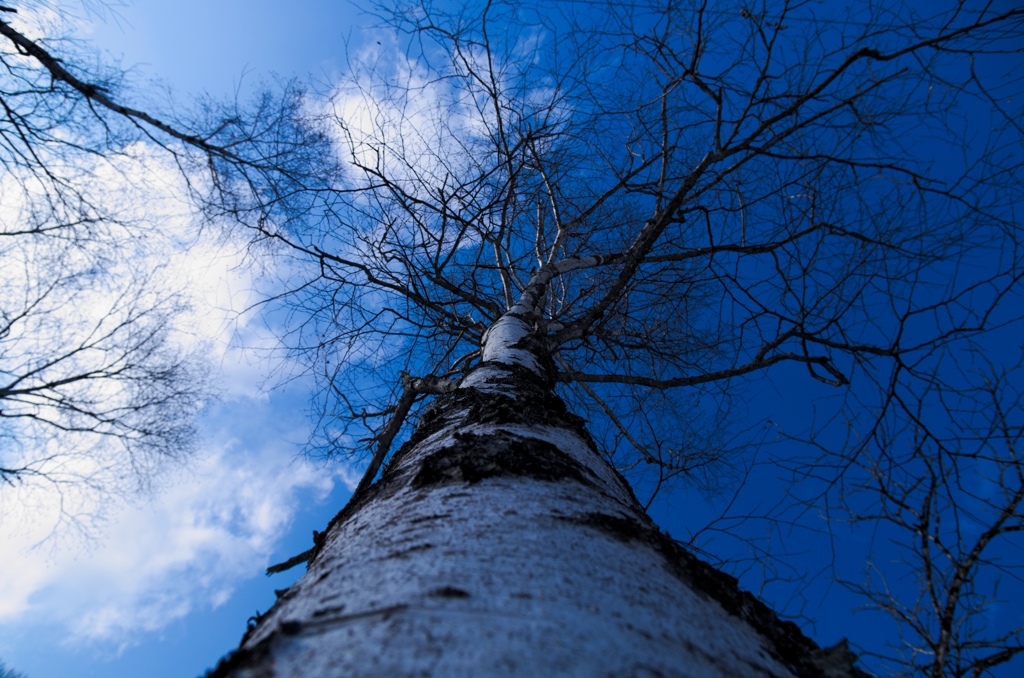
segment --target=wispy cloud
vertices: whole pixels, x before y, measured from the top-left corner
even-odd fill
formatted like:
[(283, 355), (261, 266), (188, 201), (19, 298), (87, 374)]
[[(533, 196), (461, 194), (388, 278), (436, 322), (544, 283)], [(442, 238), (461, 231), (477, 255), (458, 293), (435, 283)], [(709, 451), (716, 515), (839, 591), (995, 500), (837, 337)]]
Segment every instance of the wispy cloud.
[[(134, 644), (144, 633), (158, 630), (195, 609), (216, 607), (227, 600), (238, 582), (258, 575), (289, 528), (302, 499), (323, 500), (339, 480), (350, 486), (354, 478), (332, 473), (298, 458), (290, 435), (265, 422), (273, 420), (270, 403), (238, 402), (209, 423), (219, 427), (202, 458), (147, 504), (124, 509), (109, 525), (101, 541), (72, 548), (33, 548), (40, 535), (36, 529), (6, 529), (4, 558), (0, 560), (0, 624), (43, 623), (64, 625), (70, 643)], [(245, 423), (249, 429), (246, 441), (230, 436), (230, 430)], [(254, 446), (252, 440), (261, 438), (265, 441)]]
[[(340, 481), (351, 488), (357, 479), (345, 469), (326, 469), (298, 457), (299, 446), (310, 434), (303, 412), (306, 393), (292, 397), (285, 412), (265, 391), (268, 374), (288, 369), (274, 335), (255, 314), (244, 312), (254, 301), (259, 280), (246, 263), (245, 244), (208, 230), (197, 236), (176, 169), (141, 147), (106, 177), (109, 191), (132, 191), (122, 214), (125, 222), (139, 225), (130, 244), (132, 265), (154, 271), (153, 284), (179, 295), (187, 309), (176, 318), (175, 340), (184, 350), (206, 353), (210, 380), (221, 399), (207, 404), (200, 422), (205, 433), (193, 458), (163, 468), (149, 495), (130, 497), (83, 491), (77, 494), (8, 487), (0, 497), (0, 629), (39, 625), (62, 629), (66, 642), (78, 646), (128, 647), (197, 609), (210, 609), (226, 602), (240, 582), (259, 575), (287, 533), (303, 501), (324, 499)], [(68, 501), (76, 502), (72, 513), (99, 519), (96, 531), (77, 532), (64, 527), (52, 535)], [(124, 176), (146, 177), (145, 184), (124, 185)], [(85, 456), (82, 463), (99, 463)]]

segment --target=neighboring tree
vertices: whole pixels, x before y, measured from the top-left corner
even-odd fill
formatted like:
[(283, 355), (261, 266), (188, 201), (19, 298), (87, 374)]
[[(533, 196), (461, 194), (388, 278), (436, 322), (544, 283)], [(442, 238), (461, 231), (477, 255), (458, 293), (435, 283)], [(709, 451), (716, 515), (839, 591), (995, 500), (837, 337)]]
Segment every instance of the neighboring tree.
[(997, 624), (999, 606), (1014, 598), (1012, 585), (1021, 581), (1019, 534), (1024, 530), (1024, 459), (1021, 446), (1024, 424), (1018, 364), (1006, 370), (995, 366), (977, 349), (962, 358), (979, 364), (954, 385), (937, 379), (873, 424), (869, 436), (847, 440), (847, 446), (834, 448), (814, 440), (822, 452), (820, 462), (846, 466), (829, 495), (832, 521), (866, 526), (873, 536), (872, 552), (859, 579), (848, 572), (839, 581), (869, 602), (869, 607), (897, 620), (899, 636), (891, 641), (889, 651), (871, 650), (888, 672), (902, 676), (980, 676), (1024, 653), (1024, 628), (1014, 614)]
[[(963, 381), (938, 358), (1000, 327), (1019, 327), (1021, 166), (1018, 86), (1001, 75), (1018, 65), (1024, 10), (960, 4), (921, 17), (903, 6), (862, 3), (834, 17), (821, 4), (589, 3), (537, 7), (493, 2), (463, 9), (427, 4), (378, 9), (392, 36), (352, 54), (353, 76), (328, 98), (289, 110), (304, 118), (253, 141), (264, 156), (304, 148), (287, 179), (227, 162), (206, 207), (253, 230), (255, 240), (291, 259), (291, 291), (272, 300), (291, 315), (291, 346), (321, 378), (319, 450), (330, 456), (354, 456), (373, 443), (369, 468), (350, 502), (308, 551), (281, 567), (309, 560), (308, 574), (287, 592), (213, 675), (369, 675), (569, 672), (616, 675), (853, 675), (845, 647), (823, 652), (656, 529), (638, 501), (680, 482), (713, 491), (744, 465), (744, 440), (731, 434), (729, 406), (750, 376), (788, 363), (803, 366), (809, 380), (849, 392), (851, 406), (874, 414), (868, 437), (892, 420), (917, 426), (911, 405), (932, 384)], [(888, 444), (829, 455), (801, 473), (839, 487), (848, 469), (884, 470), (883, 498), (854, 507), (855, 519), (892, 521), (906, 529), (937, 496), (919, 495), (915, 464), (939, 479), (954, 480), (932, 436), (909, 466)], [(968, 665), (980, 673), (1012, 657), (999, 637), (965, 660), (973, 629), (940, 610), (936, 636), (913, 605), (900, 622), (932, 643), (934, 676)], [(941, 568), (932, 550), (925, 555), (926, 595), (962, 599), (982, 562), (935, 531), (957, 572)], [(986, 470), (1006, 497), (984, 527), (1009, 535), (1016, 524), (1018, 457), (1001, 453)], [(939, 513), (983, 510), (946, 493)], [(403, 440), (378, 481), (373, 482), (396, 441)]]
[[(186, 458), (193, 446), (193, 418), (208, 391), (198, 356), (173, 335), (185, 305), (159, 269), (169, 249), (183, 247), (151, 222), (144, 203), (151, 198), (153, 135), (202, 147), (200, 142), (140, 112), (116, 104), (122, 73), (99, 66), (73, 43), (49, 37), (61, 34), (61, 27), (47, 22), (47, 12), (22, 17), (12, 8), (0, 8), (0, 199), (0, 434), (0, 486), (5, 504), (41, 499), (43, 508), (57, 508), (56, 520), (73, 522), (95, 516), (99, 498), (136, 491), (148, 484), (166, 461)], [(162, 148), (180, 159), (180, 152), (165, 141)], [(59, 502), (50, 494), (38, 495), (39, 489), (59, 492)]]

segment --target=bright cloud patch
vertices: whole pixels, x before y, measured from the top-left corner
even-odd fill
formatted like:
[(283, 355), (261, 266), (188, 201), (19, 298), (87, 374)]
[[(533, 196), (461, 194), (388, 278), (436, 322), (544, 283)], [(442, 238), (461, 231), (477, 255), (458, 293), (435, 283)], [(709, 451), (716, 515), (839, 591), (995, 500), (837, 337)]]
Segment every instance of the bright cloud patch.
[[(122, 193), (119, 216), (133, 231), (104, 274), (111, 280), (129, 279), (131, 270), (151, 271), (147, 293), (176, 295), (183, 308), (174, 318), (172, 341), (184, 351), (205, 357), (207, 376), (222, 402), (208, 403), (200, 423), (205, 432), (192, 459), (165, 465), (155, 477), (151, 495), (127, 496), (115, 482), (131, 471), (115, 453), (79, 455), (73, 447), (56, 445), (52, 456), (66, 465), (76, 463), (74, 480), (95, 478), (95, 489), (86, 482), (71, 486), (25, 483), (0, 487), (0, 637), (27, 627), (59, 628), (70, 645), (127, 648), (192, 612), (225, 604), (241, 581), (260, 575), (291, 526), (302, 502), (323, 501), (339, 481), (352, 488), (357, 478), (298, 459), (299, 444), (308, 438), (304, 393), (281, 412), (264, 391), (268, 374), (289, 374), (274, 336), (247, 310), (253, 302), (258, 281), (246, 265), (245, 245), (208, 231), (197, 236), (178, 172), (165, 159), (140, 147), (109, 166), (94, 170), (100, 190)], [(73, 315), (88, 315), (102, 309), (103, 291), (91, 291), (90, 303), (68, 304), (64, 310)], [(48, 454), (48, 448), (25, 446), (25, 454)], [(10, 216), (17, 206), (6, 205), (0, 217)], [(125, 177), (145, 177), (145, 181), (126, 182)]]
[(93, 551), (32, 549), (36, 533), (4, 534), (5, 556), (0, 562), (0, 623), (45, 619), (65, 624), (73, 641), (107, 641), (128, 645), (138, 633), (159, 629), (197, 607), (215, 607), (228, 599), (236, 583), (259, 572), (288, 528), (298, 508), (300, 491), (322, 500), (333, 488), (336, 478), (307, 462), (295, 460), (295, 446), (286, 441), (270, 442), (255, 450), (236, 440), (219, 441), (191, 471), (149, 504), (124, 510)]

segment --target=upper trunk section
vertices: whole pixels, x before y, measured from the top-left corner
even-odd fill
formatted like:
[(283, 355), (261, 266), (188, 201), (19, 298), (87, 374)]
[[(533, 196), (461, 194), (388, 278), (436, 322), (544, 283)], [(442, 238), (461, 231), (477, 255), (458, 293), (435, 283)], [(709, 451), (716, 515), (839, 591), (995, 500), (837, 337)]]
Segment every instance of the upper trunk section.
[[(543, 366), (542, 357), (534, 347), (530, 346), (534, 327), (522, 316), (506, 313), (484, 333), (481, 349), (481, 358), (484, 363), (499, 363), (505, 365), (518, 365), (541, 377), (547, 376), (547, 371)], [(463, 379), (462, 385), (466, 386), (466, 379)], [(471, 378), (472, 373), (466, 377)]]

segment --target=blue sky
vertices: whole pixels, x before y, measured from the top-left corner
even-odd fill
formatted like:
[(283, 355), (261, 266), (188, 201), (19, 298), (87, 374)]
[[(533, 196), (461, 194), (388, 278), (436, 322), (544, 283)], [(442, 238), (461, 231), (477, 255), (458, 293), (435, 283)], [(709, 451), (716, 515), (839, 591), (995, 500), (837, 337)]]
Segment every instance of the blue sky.
[[(243, 343), (273, 348), (273, 340), (217, 309), (244, 307), (252, 280), (239, 270), (237, 252), (224, 243), (208, 245), (206, 268), (192, 270), (200, 296), (210, 297), (210, 314), (220, 322), (207, 331), (214, 343), (223, 398), (207, 407), (202, 418), (203, 441), (197, 461), (188, 468), (174, 469), (152, 497), (114, 509), (94, 539), (51, 541), (31, 550), (39, 535), (28, 528), (13, 531), (8, 520), (0, 537), (6, 541), (0, 579), (0, 658), (30, 678), (66, 676), (197, 676), (238, 643), (248, 617), (271, 606), (274, 589), (286, 588), (303, 569), (266, 579), (265, 567), (309, 548), (312, 530), (321, 529), (344, 503), (357, 476), (353, 469), (320, 466), (297, 456), (310, 428), (305, 416), (309, 386), (300, 379), (267, 393), (268, 377), (277, 365), (260, 354), (238, 348)], [(223, 97), (267, 77), (312, 76), (328, 84), (344, 69), (347, 42), (359, 43), (367, 20), (350, 3), (315, 0), (285, 4), (263, 0), (180, 0), (174, 3), (142, 2), (112, 8), (101, 17), (74, 4), (80, 36), (135, 70), (136, 82), (158, 77), (183, 102), (202, 92)], [(782, 367), (756, 386), (748, 399), (748, 419), (754, 423), (769, 419), (786, 431), (802, 429), (819, 408), (828, 409), (835, 392), (808, 380), (803, 369)], [(802, 612), (819, 623), (808, 629), (821, 644), (832, 644), (845, 635), (862, 644), (881, 643), (893, 630), (875, 616), (850, 613), (857, 600), (823, 581), (804, 593), (809, 602)], [(652, 508), (652, 516), (674, 536), (681, 537), (716, 514), (700, 496), (681, 492)], [(769, 472), (757, 476), (754, 498), (783, 491), (785, 480)], [(794, 547), (810, 554), (829, 548), (828, 539), (795, 538)], [(793, 586), (779, 585), (784, 601)]]
[(282, 77), (314, 75), (329, 79), (345, 64), (345, 40), (359, 37), (358, 25), (367, 23), (352, 3), (311, 0), (284, 5), (266, 0), (219, 0), (215, 2), (184, 0), (176, 3), (138, 2), (110, 7), (104, 18), (93, 17), (80, 33), (100, 48), (121, 59), (124, 66), (138, 66), (142, 75), (161, 79), (183, 95), (207, 92), (220, 96), (229, 94), (241, 83), (275, 74)]

